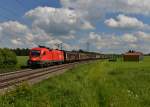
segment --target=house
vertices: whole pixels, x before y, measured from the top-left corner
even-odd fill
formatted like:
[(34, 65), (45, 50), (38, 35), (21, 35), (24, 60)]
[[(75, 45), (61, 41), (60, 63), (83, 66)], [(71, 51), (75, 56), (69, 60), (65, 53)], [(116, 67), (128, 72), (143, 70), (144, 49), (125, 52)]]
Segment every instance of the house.
[(123, 53), (123, 57), (124, 61), (139, 61), (143, 60), (144, 56), (145, 55), (141, 52), (131, 51), (130, 49), (130, 51), (124, 54)]

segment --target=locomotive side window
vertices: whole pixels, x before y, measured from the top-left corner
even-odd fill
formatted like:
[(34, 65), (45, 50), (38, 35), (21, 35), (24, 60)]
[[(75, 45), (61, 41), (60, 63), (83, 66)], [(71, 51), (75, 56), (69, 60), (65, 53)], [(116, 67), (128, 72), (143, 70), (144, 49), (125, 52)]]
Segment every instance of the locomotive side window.
[(40, 51), (36, 50), (32, 50), (31, 52), (31, 56), (40, 56)]

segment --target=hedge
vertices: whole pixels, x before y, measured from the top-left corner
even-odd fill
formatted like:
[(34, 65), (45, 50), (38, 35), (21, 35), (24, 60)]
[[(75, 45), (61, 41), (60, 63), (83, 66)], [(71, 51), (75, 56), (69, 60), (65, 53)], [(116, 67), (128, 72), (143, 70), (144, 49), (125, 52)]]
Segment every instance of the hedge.
[(12, 51), (8, 49), (4, 48), (5, 49), (0, 49), (0, 67), (14, 66), (17, 64), (17, 59), (16, 54)]

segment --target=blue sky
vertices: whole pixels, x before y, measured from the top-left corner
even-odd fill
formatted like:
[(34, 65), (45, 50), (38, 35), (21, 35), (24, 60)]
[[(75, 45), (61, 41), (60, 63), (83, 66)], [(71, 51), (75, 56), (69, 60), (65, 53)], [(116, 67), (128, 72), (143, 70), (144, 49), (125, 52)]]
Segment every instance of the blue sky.
[(69, 50), (75, 50), (81, 49), (85, 50), (87, 42), (91, 43), (90, 44), (90, 51), (94, 51), (108, 53), (122, 53), (130, 49), (141, 51), (145, 53), (150, 53), (150, 47), (149, 49), (150, 41), (150, 20), (149, 22), (150, 14), (150, 6), (148, 5), (150, 2), (149, 0), (143, 0), (142, 4), (140, 0), (119, 0), (121, 1), (113, 0), (109, 1), (109, 0), (56, 0), (1, 0), (0, 5), (0, 39), (2, 39), (0, 43), (0, 47), (17, 48), (31, 48), (37, 45), (46, 45), (55, 48), (55, 43), (63, 43), (64, 49)]
[(0, 5), (0, 12), (1, 16), (0, 19), (1, 19), (0, 21), (13, 20), (18, 20), (23, 22), (25, 19), (23, 17), (25, 13), (26, 12), (30, 10), (39, 6), (48, 6), (57, 8), (61, 7), (61, 5), (59, 1), (60, 0), (1, 0)]

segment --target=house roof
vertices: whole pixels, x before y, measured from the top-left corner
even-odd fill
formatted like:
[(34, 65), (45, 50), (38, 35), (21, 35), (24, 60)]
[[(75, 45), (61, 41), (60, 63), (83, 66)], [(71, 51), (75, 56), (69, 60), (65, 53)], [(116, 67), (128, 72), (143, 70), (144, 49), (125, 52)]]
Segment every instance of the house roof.
[(127, 52), (123, 55), (143, 55), (143, 53), (141, 52)]

